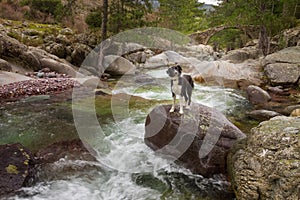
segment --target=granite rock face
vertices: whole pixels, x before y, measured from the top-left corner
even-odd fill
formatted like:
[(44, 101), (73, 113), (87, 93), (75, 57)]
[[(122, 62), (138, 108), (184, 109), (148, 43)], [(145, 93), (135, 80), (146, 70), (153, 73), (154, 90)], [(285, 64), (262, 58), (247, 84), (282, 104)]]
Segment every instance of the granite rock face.
[(275, 85), (291, 85), (295, 84), (299, 81), (300, 75), (300, 49), (299, 45), (294, 47), (290, 47), (269, 55), (264, 59), (264, 73), (270, 84)]
[(268, 121), (263, 122), (257, 127), (252, 129), (251, 134), (244, 140), (234, 146), (229, 154), (228, 159), (229, 174), (232, 181), (232, 184), (236, 193), (237, 199), (244, 200), (284, 199), (289, 200), (299, 199), (300, 181), (300, 139), (300, 118), (294, 117), (277, 116)]

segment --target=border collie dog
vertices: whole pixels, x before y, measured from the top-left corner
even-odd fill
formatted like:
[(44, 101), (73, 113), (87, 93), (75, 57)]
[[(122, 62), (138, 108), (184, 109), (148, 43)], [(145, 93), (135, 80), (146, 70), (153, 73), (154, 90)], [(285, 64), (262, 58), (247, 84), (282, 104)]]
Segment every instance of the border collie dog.
[[(173, 103), (170, 112), (174, 112), (175, 108), (176, 95), (180, 96), (179, 97), (180, 107), (179, 113), (181, 114), (185, 113), (183, 111), (183, 106), (186, 106), (187, 109), (190, 109), (190, 105), (191, 101), (192, 91), (194, 87), (194, 83), (192, 77), (189, 75), (182, 75), (182, 68), (178, 65), (176, 65), (168, 68), (167, 73), (170, 77), (171, 79), (171, 90), (173, 99)], [(185, 102), (184, 104), (183, 99), (184, 97)]]

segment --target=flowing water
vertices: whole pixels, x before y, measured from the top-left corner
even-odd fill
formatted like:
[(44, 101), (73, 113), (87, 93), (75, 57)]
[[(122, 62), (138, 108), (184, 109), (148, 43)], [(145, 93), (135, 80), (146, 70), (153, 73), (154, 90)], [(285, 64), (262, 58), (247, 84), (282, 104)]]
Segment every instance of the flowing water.
[[(145, 117), (154, 104), (150, 104), (144, 108), (131, 108), (129, 118), (121, 118), (116, 122), (114, 118), (110, 117), (99, 122), (104, 136), (93, 138), (92, 146), (97, 153), (99, 162), (72, 160), (64, 157), (51, 165), (51, 170), (42, 172), (44, 176), (31, 187), (24, 187), (15, 195), (5, 199), (18, 200), (70, 200), (79, 200), (83, 199), (98, 200), (171, 200), (234, 199), (229, 188), (229, 184), (222, 175), (217, 175), (212, 178), (206, 178), (191, 173), (187, 170), (157, 155), (143, 143)], [(1, 106), (1, 117), (0, 129), (1, 135), (0, 142), (3, 143), (19, 141), (35, 150), (40, 148), (44, 145), (67, 138), (76, 138), (76, 132), (73, 122), (70, 106), (71, 102), (57, 103), (46, 103), (40, 102), (20, 102), (8, 104)], [(240, 109), (248, 106), (246, 99), (236, 90), (225, 88), (203, 86), (196, 84), (192, 101), (216, 108), (228, 115), (235, 115)], [(119, 80), (112, 92), (113, 96), (122, 93), (142, 97), (147, 101), (163, 102), (171, 99), (168, 80), (164, 70), (147, 71), (146, 74), (152, 77), (155, 81), (143, 85), (128, 81), (130, 79)]]

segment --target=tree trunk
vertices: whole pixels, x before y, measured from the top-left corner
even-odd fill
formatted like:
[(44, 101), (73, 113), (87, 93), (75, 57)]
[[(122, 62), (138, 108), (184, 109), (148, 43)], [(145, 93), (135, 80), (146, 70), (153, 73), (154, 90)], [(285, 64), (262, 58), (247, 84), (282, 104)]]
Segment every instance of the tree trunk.
[(107, 37), (107, 31), (108, 15), (108, 0), (103, 0), (102, 11), (102, 17), (101, 32), (101, 40), (104, 41)]
[(269, 50), (269, 41), (267, 31), (267, 29), (265, 25), (261, 25), (260, 27), (259, 42), (259, 49), (261, 49), (264, 56), (266, 56), (268, 54)]

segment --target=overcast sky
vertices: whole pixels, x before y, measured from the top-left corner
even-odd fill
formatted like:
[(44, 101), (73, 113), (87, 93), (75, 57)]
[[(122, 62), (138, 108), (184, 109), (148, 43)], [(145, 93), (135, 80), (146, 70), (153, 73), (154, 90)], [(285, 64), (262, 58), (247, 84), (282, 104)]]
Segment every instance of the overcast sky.
[(198, 0), (199, 2), (209, 4), (217, 5), (218, 0)]

